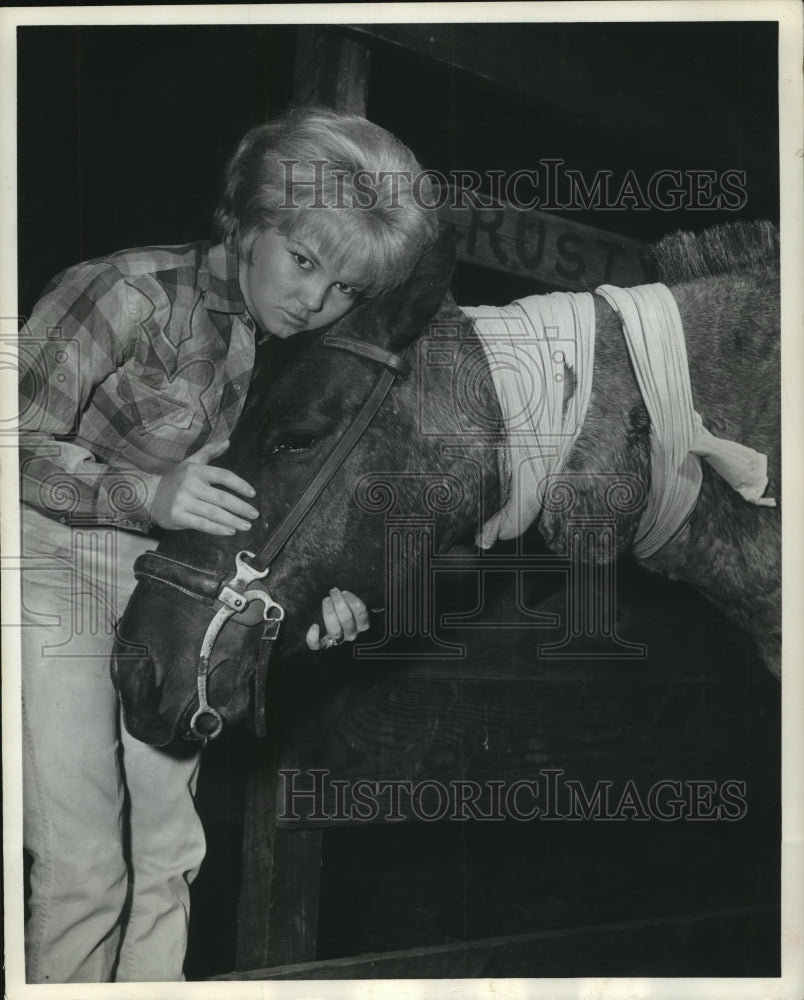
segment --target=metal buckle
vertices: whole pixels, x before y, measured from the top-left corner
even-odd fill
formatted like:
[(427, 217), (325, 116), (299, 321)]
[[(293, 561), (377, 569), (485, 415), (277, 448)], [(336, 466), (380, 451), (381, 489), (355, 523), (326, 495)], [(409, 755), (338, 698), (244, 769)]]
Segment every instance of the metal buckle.
[[(197, 688), (199, 707), (190, 720), (190, 732), (205, 745), (219, 735), (223, 726), (223, 721), (218, 711), (209, 705), (207, 698), (207, 684), (209, 663), (214, 645), (225, 623), (236, 614), (242, 611), (253, 601), (261, 601), (263, 605), (263, 620), (267, 623), (276, 623), (272, 635), (266, 635), (270, 626), (265, 625), (262, 638), (272, 640), (276, 638), (286, 610), (275, 602), (267, 590), (260, 589), (246, 590), (250, 583), (268, 576), (270, 566), (260, 572), (244, 560), (254, 557), (254, 553), (243, 550), (237, 553), (235, 576), (221, 587), (217, 598), (223, 606), (219, 609), (208, 626), (201, 647), (197, 677)], [(208, 720), (202, 729), (199, 725), (202, 719)]]

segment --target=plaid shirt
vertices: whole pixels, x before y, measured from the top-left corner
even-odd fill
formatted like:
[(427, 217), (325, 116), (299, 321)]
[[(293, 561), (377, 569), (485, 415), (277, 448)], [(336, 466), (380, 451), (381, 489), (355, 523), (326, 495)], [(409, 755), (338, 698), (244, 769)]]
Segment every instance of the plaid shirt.
[(222, 246), (201, 242), (175, 247), (151, 247), (125, 251), (68, 268), (51, 281), (20, 334), (20, 443), (22, 501), (63, 522), (104, 523), (144, 531), (152, 526), (150, 511), (160, 476), (205, 444), (228, 438), (242, 410), (254, 361), (255, 327), (248, 315), (238, 281), (238, 258)]

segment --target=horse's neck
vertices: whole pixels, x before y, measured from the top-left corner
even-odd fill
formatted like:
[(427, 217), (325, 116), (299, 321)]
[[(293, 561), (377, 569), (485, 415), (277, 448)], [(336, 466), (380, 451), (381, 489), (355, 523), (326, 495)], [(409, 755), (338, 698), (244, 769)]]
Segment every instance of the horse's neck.
[[(486, 518), (498, 510), (502, 502), (499, 453), (503, 442), (501, 413), (486, 354), (470, 321), (449, 298), (432, 322), (424, 340), (419, 343), (418, 377), (411, 382), (405, 408), (414, 419), (410, 437), (419, 449), (422, 469), (435, 459), (439, 469), (455, 477), (465, 495), (449, 524), (448, 533), (459, 537), (479, 529)], [(398, 434), (405, 435), (405, 429), (400, 426)]]

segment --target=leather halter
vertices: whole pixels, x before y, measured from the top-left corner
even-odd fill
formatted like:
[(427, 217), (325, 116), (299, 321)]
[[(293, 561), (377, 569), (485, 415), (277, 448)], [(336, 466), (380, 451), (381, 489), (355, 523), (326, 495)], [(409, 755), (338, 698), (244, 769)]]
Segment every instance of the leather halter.
[(207, 628), (200, 651), (197, 678), (198, 708), (190, 720), (191, 736), (205, 744), (221, 732), (223, 721), (219, 712), (207, 702), (207, 686), (209, 662), (215, 642), (226, 622), (256, 600), (263, 603), (263, 628), (260, 653), (255, 670), (255, 724), (258, 735), (265, 735), (265, 691), (268, 663), (285, 614), (284, 608), (275, 601), (266, 587), (250, 585), (267, 577), (272, 563), (365, 432), (380, 409), (398, 376), (407, 377), (411, 367), (404, 358), (376, 345), (337, 334), (326, 334), (323, 339), (324, 345), (371, 360), (383, 366), (365, 402), (294, 505), (277, 526), (257, 554), (246, 551), (237, 552), (234, 576), (212, 572), (155, 551), (146, 552), (135, 561), (134, 572), (137, 579), (147, 578), (172, 588), (206, 605), (217, 609)]

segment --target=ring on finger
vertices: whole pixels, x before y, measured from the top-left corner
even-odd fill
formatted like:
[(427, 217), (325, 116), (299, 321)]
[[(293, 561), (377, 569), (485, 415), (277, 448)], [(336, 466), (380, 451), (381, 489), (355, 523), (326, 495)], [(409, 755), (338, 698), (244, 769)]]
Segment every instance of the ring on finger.
[(320, 649), (328, 649), (336, 647), (343, 643), (344, 639), (343, 633), (339, 636), (335, 636), (328, 634), (321, 639), (320, 644)]

